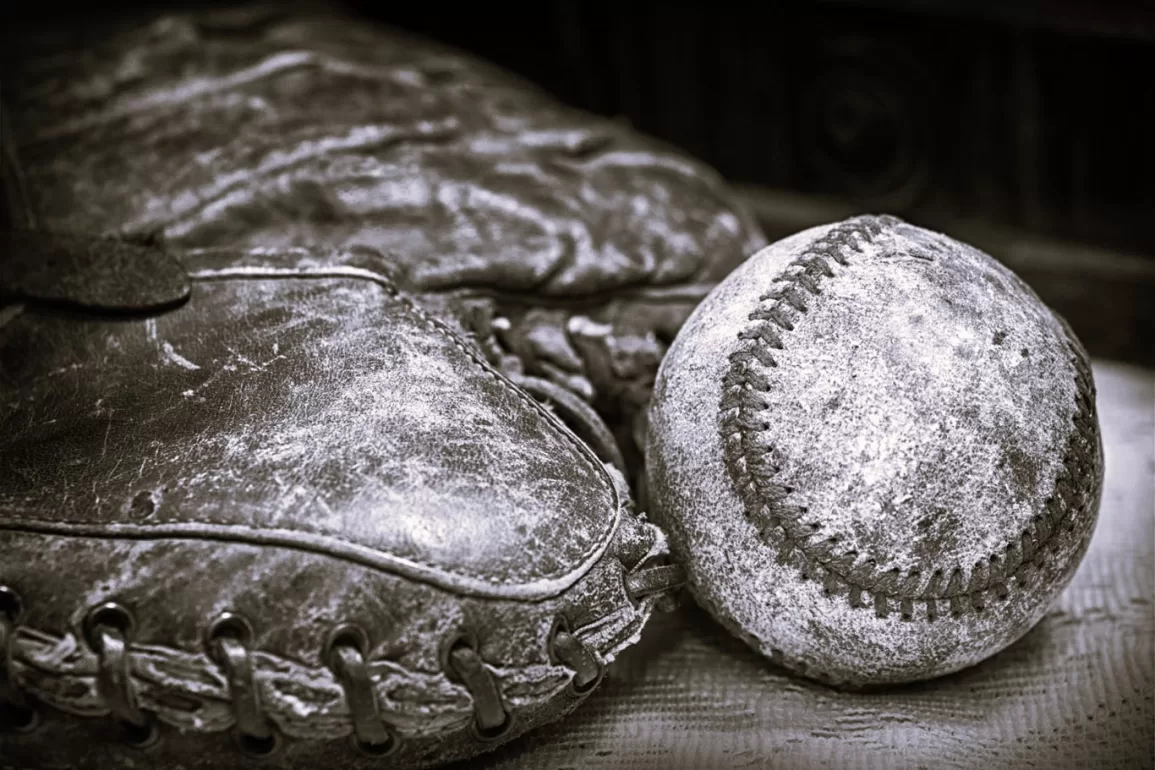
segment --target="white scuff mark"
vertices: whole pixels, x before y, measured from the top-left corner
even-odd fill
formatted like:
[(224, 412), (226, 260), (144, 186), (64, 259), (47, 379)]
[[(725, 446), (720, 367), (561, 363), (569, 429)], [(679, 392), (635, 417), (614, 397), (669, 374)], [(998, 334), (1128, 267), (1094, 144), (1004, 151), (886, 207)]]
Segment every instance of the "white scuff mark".
[(146, 334), (149, 340), (155, 341), (157, 338), (157, 325), (155, 319), (147, 319), (145, 323)]
[(233, 359), (250, 366), (253, 366), (252, 362), (246, 357), (243, 354), (239, 353), (231, 347), (226, 345), (225, 348), (233, 358)]
[(272, 351), (274, 355), (275, 356), (279, 356), (279, 343), (275, 342), (274, 342), (272, 347)]
[(313, 499), (312, 503), (322, 510), (326, 516), (333, 517), (334, 513), (333, 509), (322, 495), (318, 493)]
[[(186, 399), (193, 398), (197, 398), (201, 404), (205, 401), (205, 397), (199, 394), (203, 391), (212, 386), (223, 374), (235, 371), (236, 367), (231, 365), (227, 365), (215, 371), (205, 380), (193, 389), (189, 389), (181, 392), (181, 396)], [(194, 365), (192, 367), (198, 371), (201, 367)]]
[(48, 373), (49, 378), (71, 371), (81, 368), (83, 366), (79, 363), (75, 363), (70, 365), (54, 369)]
[[(261, 372), (265, 371), (266, 367), (277, 361), (286, 357), (277, 353), (277, 345), (274, 343), (274, 356), (268, 360), (258, 363), (251, 360), (242, 354), (230, 348), (226, 348), (236, 361), (249, 367), (252, 372)], [(230, 371), (235, 371), (237, 366), (229, 364), (224, 368)]]
[[(269, 475), (282, 493), (289, 487), (288, 483), (283, 479), (279, 473), (273, 472)], [(233, 444), (234, 439), (230, 437), (230, 444)]]
[[(108, 479), (114, 479), (118, 470), (120, 466), (123, 461), (123, 456), (117, 458), (117, 460), (112, 469), (110, 469), (106, 475)], [(94, 489), (96, 483), (94, 480)]]
[(186, 359), (175, 351), (171, 343), (165, 341), (161, 347), (164, 362), (174, 364), (188, 370), (192, 371), (199, 370), (199, 366)]
[(106, 429), (103, 442), (101, 455), (102, 459), (107, 453), (110, 432), (113, 420), (112, 419), (112, 410), (108, 410), (108, 421), (106, 425)]

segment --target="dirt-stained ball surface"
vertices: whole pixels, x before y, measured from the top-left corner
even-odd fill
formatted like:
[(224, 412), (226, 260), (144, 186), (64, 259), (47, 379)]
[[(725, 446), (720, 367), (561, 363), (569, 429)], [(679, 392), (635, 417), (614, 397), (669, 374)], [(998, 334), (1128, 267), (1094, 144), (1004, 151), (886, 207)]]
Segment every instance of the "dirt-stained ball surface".
[(1017, 640), (1039, 620), (1076, 570), (1095, 526), (1102, 483), (1102, 453), (1088, 356), (1069, 328), (1013, 273), (978, 249), (888, 216), (866, 216), (808, 230), (761, 250), (719, 284), (685, 324), (661, 366), (650, 414), (646, 459), (651, 509), (670, 534), (673, 552), (688, 569), (693, 596), (728, 628), (777, 663), (829, 684), (854, 687), (928, 679), (974, 665)]

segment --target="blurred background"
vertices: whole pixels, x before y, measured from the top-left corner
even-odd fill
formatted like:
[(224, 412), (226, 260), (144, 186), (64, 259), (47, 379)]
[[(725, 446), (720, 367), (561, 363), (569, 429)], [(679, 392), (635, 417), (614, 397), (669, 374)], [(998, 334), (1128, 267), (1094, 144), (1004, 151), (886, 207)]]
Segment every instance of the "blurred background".
[[(771, 3), (560, 0), (475, 4), (347, 0), (341, 4), (366, 18), (439, 40), (510, 69), (574, 106), (628, 123), (709, 162), (729, 180), (759, 217), (770, 240), (859, 212), (892, 213), (981, 247), (1015, 270), (1070, 321), (1095, 356), (1155, 365), (1155, 3), (1120, 0), (1042, 2), (1021, 0), (783, 0)], [(82, 11), (96, 19), (118, 12), (189, 4), (110, 0)], [(79, 12), (57, 0), (45, 0), (21, 9), (21, 16)]]
[(491, 6), (485, 15), (437, 13), (430, 3), (360, 4), (362, 12), (465, 48), (527, 76), (573, 105), (625, 120), (704, 159), (734, 181), (936, 219), (966, 218), (1119, 248), (1147, 249), (1155, 245), (1155, 149), (1155, 6), (1144, 4), (983, 3), (964, 0), (776, 2), (771, 11), (727, 2), (603, 4), (558, 0), (537, 4), (532, 15)]
[(1152, 363), (1155, 357), (1155, 5), (1127, 2), (988, 2), (984, 0), (796, 0), (757, 5), (728, 2), (585, 2), (554, 0), (521, 7), (487, 4), (482, 11), (446, 12), (435, 3), (353, 4), (363, 14), (463, 48), (517, 72), (575, 106), (627, 122), (709, 162), (741, 190), (771, 239), (859, 212), (890, 212), (982, 247), (1010, 265), (1094, 341), (1096, 355)]

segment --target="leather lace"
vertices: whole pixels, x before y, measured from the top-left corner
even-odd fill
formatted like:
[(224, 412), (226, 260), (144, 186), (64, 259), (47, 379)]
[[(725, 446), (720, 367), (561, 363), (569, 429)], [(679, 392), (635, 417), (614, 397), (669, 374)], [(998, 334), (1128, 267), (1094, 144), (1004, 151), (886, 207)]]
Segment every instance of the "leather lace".
[[(127, 728), (126, 739), (143, 747), (158, 735), (154, 720), (138, 704), (132, 680), (132, 662), (129, 651), (133, 628), (132, 616), (122, 606), (109, 603), (94, 608), (85, 619), (85, 639), (97, 658), (97, 691), (111, 714)], [(278, 746), (278, 734), (263, 712), (250, 644), (252, 636), (246, 622), (228, 613), (210, 627), (206, 644), (211, 658), (221, 669), (228, 684), (236, 730), (242, 746), (252, 754), (268, 754)], [(352, 723), (354, 741), (362, 752), (377, 755), (391, 753), (400, 741), (384, 720), (367, 663), (367, 643), (339, 637), (327, 649), (327, 662), (345, 693)], [(480, 740), (493, 740), (509, 732), (514, 718), (505, 705), (498, 681), (473, 645), (460, 640), (450, 648), (446, 661), (451, 678), (461, 683), (470, 694), (474, 716), (474, 733)], [(18, 729), (34, 726), (35, 710), (16, 682), (13, 664), (14, 641), (21, 610), (15, 591), (0, 585), (0, 704)], [(563, 623), (554, 630), (549, 641), (551, 658), (574, 672), (570, 687), (584, 695), (601, 681), (605, 663)], [(662, 564), (639, 568), (625, 576), (625, 590), (634, 601), (676, 589), (686, 581), (685, 571), (678, 565)]]
[(146, 726), (147, 720), (137, 705), (131, 683), (131, 661), (128, 655), (128, 642), (124, 631), (118, 628), (99, 625), (94, 629), (95, 651), (98, 656), (97, 683), (98, 692), (113, 714), (123, 722), (140, 727)]
[(363, 651), (350, 644), (337, 642), (331, 647), (329, 665), (344, 689), (353, 720), (355, 743), (362, 752), (379, 755), (391, 752), (398, 743), (395, 737), (386, 727), (381, 715), (376, 693), (371, 680)]
[(496, 680), (479, 655), (472, 647), (465, 644), (457, 644), (449, 652), (449, 664), (455, 673), (472, 697), (475, 716), (475, 722), (479, 735), (484, 738), (493, 737), (492, 733), (503, 731), (509, 719)]
[(251, 657), (248, 650), (241, 640), (230, 636), (220, 636), (213, 641), (214, 657), (225, 673), (228, 683), (236, 729), (242, 735), (258, 741), (267, 741), (272, 739), (272, 730), (262, 714), (258, 690), (255, 682)]
[(572, 686), (577, 692), (584, 692), (594, 687), (601, 679), (603, 672), (603, 664), (587, 646), (566, 629), (558, 629), (553, 637), (551, 653), (562, 663), (574, 671)]
[(647, 596), (674, 591), (686, 583), (688, 577), (683, 567), (676, 564), (663, 564), (639, 569), (626, 575), (625, 582), (627, 592), (633, 601), (638, 601)]

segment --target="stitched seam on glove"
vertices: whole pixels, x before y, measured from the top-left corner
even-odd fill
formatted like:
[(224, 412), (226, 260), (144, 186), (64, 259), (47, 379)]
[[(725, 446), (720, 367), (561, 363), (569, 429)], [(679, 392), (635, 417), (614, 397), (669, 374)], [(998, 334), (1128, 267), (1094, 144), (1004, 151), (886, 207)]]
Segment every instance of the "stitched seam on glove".
[[(163, 721), (178, 728), (205, 732), (223, 732), (235, 725), (227, 681), (219, 668), (203, 654), (156, 645), (130, 645), (133, 690), (142, 709), (159, 714)], [(265, 713), (285, 735), (298, 738), (337, 738), (353, 733), (342, 685), (328, 667), (311, 665), (258, 650), (253, 653), (253, 668)], [(19, 625), (12, 639), (17, 682), (39, 700), (77, 716), (103, 716), (109, 712), (96, 687), (97, 656), (72, 635), (57, 636)], [(384, 719), (407, 737), (456, 731), (473, 717), (472, 706), (463, 686), (448, 681), (443, 672), (431, 673), (411, 670), (387, 659), (366, 662)], [(489, 667), (497, 677), (505, 700), (517, 709), (525, 702), (549, 698), (568, 686), (573, 672), (563, 665), (541, 664), (512, 668)], [(648, 597), (636, 607), (625, 605), (573, 632), (584, 643), (603, 642), (595, 646), (607, 663), (635, 638), (657, 597)], [(317, 707), (307, 715), (300, 714), (301, 701)]]

